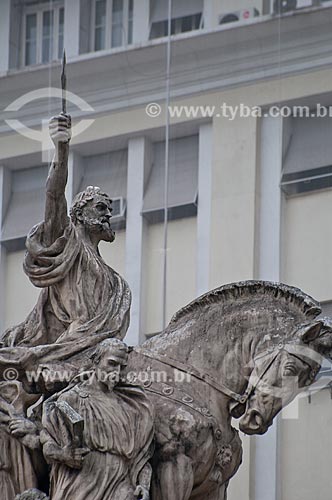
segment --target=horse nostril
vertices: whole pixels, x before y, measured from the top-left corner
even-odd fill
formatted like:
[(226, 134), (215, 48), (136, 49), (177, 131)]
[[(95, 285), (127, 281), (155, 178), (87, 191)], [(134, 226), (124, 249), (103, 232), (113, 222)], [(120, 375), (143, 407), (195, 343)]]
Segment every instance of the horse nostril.
[(263, 418), (261, 414), (256, 410), (252, 410), (251, 414), (250, 416), (253, 421), (257, 426), (259, 429), (263, 424)]
[(239, 424), (240, 429), (247, 434), (251, 435), (252, 434), (261, 434), (265, 432), (267, 427), (264, 422), (263, 416), (259, 411), (254, 409), (250, 409), (240, 421)]

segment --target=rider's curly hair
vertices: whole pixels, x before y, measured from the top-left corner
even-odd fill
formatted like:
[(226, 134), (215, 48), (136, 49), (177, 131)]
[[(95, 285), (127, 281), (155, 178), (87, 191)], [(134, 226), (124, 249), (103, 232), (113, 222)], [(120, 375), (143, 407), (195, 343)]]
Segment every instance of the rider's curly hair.
[(109, 201), (113, 202), (112, 201), (107, 193), (102, 192), (100, 188), (92, 186), (88, 186), (85, 190), (77, 194), (74, 199), (72, 205), (70, 209), (70, 216), (73, 223), (77, 224), (78, 220), (77, 216), (77, 212), (81, 210), (88, 202), (93, 200), (96, 195), (103, 197)]

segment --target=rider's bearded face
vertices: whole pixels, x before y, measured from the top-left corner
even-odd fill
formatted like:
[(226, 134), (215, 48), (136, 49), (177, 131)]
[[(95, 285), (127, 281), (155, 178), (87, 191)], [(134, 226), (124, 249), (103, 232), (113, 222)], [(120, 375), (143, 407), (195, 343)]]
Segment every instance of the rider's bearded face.
[(101, 240), (112, 242), (115, 238), (115, 234), (110, 225), (112, 208), (110, 199), (103, 196), (96, 195), (92, 200), (88, 201), (82, 210), (83, 224), (90, 230), (88, 231), (98, 235)]

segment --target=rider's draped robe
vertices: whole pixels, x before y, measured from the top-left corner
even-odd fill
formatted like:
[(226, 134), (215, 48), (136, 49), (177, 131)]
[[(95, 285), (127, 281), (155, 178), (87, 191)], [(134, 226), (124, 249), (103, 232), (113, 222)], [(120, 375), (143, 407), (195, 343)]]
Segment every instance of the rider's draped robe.
[(36, 475), (32, 466), (31, 457), (28, 449), (17, 440), (7, 433), (4, 425), (0, 425), (0, 482), (1, 500), (13, 500), (15, 495), (27, 489), (37, 487), (38, 485)]
[(98, 387), (80, 383), (72, 388), (50, 398), (44, 405), (43, 419), (44, 435), (43, 441), (52, 441), (62, 448), (72, 445), (72, 437), (63, 416), (56, 406), (55, 401), (65, 401), (80, 414), (84, 421), (83, 445), (91, 450), (85, 458), (82, 470), (73, 469), (61, 463), (53, 463), (51, 473), (51, 488), (50, 495), (53, 500), (103, 500), (107, 499), (126, 500), (133, 497), (134, 490), (139, 481), (139, 475), (151, 456), (153, 435), (153, 411), (151, 403), (140, 387), (127, 385), (116, 386), (114, 390), (104, 392)]
[(75, 363), (75, 356), (95, 346), (104, 339), (110, 337), (124, 338), (128, 326), (131, 297), (130, 291), (125, 280), (106, 264), (97, 251), (79, 236), (73, 223), (69, 220), (62, 236), (49, 246), (44, 244), (44, 222), (33, 228), (28, 236), (26, 244), (27, 250), (23, 268), (33, 284), (42, 290), (37, 304), (24, 322), (17, 326), (6, 331), (1, 340), (4, 348), (0, 349), (0, 365), (4, 366), (6, 362), (28, 369), (34, 368), (41, 363), (47, 363), (69, 359)]
[[(34, 285), (42, 289), (37, 304), (24, 322), (6, 331), (1, 340), (3, 348), (0, 349), (0, 365), (3, 370), (10, 365), (22, 370), (36, 370), (40, 364), (53, 365), (60, 360), (62, 369), (66, 368), (74, 374), (85, 365), (89, 366), (91, 362), (89, 355), (96, 345), (106, 338), (111, 337), (124, 338), (129, 322), (129, 313), (131, 298), (127, 283), (112, 269), (107, 266), (96, 250), (91, 247), (78, 236), (75, 226), (70, 220), (62, 236), (48, 247), (44, 240), (44, 223), (40, 223), (31, 230), (26, 242), (27, 250), (24, 263), (24, 270)], [(11, 453), (11, 466), (20, 471), (22, 483), (21, 490), (37, 485), (32, 479), (30, 458), (28, 453), (15, 438), (9, 437)], [(2, 476), (2, 452), (0, 452), (0, 480), (2, 495), (5, 500), (11, 500), (10, 486), (9, 476)], [(30, 390), (32, 384), (24, 384)]]

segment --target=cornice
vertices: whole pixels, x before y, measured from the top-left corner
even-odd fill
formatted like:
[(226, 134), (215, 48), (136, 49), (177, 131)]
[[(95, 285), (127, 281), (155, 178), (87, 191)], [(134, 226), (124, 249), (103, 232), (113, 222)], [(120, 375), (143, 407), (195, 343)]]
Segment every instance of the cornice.
[[(332, 6), (323, 8), (307, 9), (279, 17), (266, 16), (243, 23), (232, 24), (209, 32), (202, 31), (179, 35), (172, 40), (171, 93), (172, 99), (255, 84), (263, 81), (315, 71), (332, 67)], [(166, 39), (160, 39), (129, 48), (84, 55), (70, 59), (67, 68), (69, 89), (88, 102), (94, 109), (94, 115), (124, 110), (165, 99)], [(0, 79), (0, 105), (2, 110), (19, 96), (37, 88), (48, 86), (59, 87), (60, 65), (56, 62), (52, 68), (42, 67), (12, 72)], [(35, 102), (17, 112), (15, 118), (20, 119), (30, 126), (39, 122), (41, 117), (47, 116), (56, 109), (42, 102)], [(0, 133), (8, 132), (8, 128), (1, 119)], [(73, 116), (81, 116), (85, 114), (72, 109)], [(9, 117), (9, 113), (4, 113), (3, 118)]]

